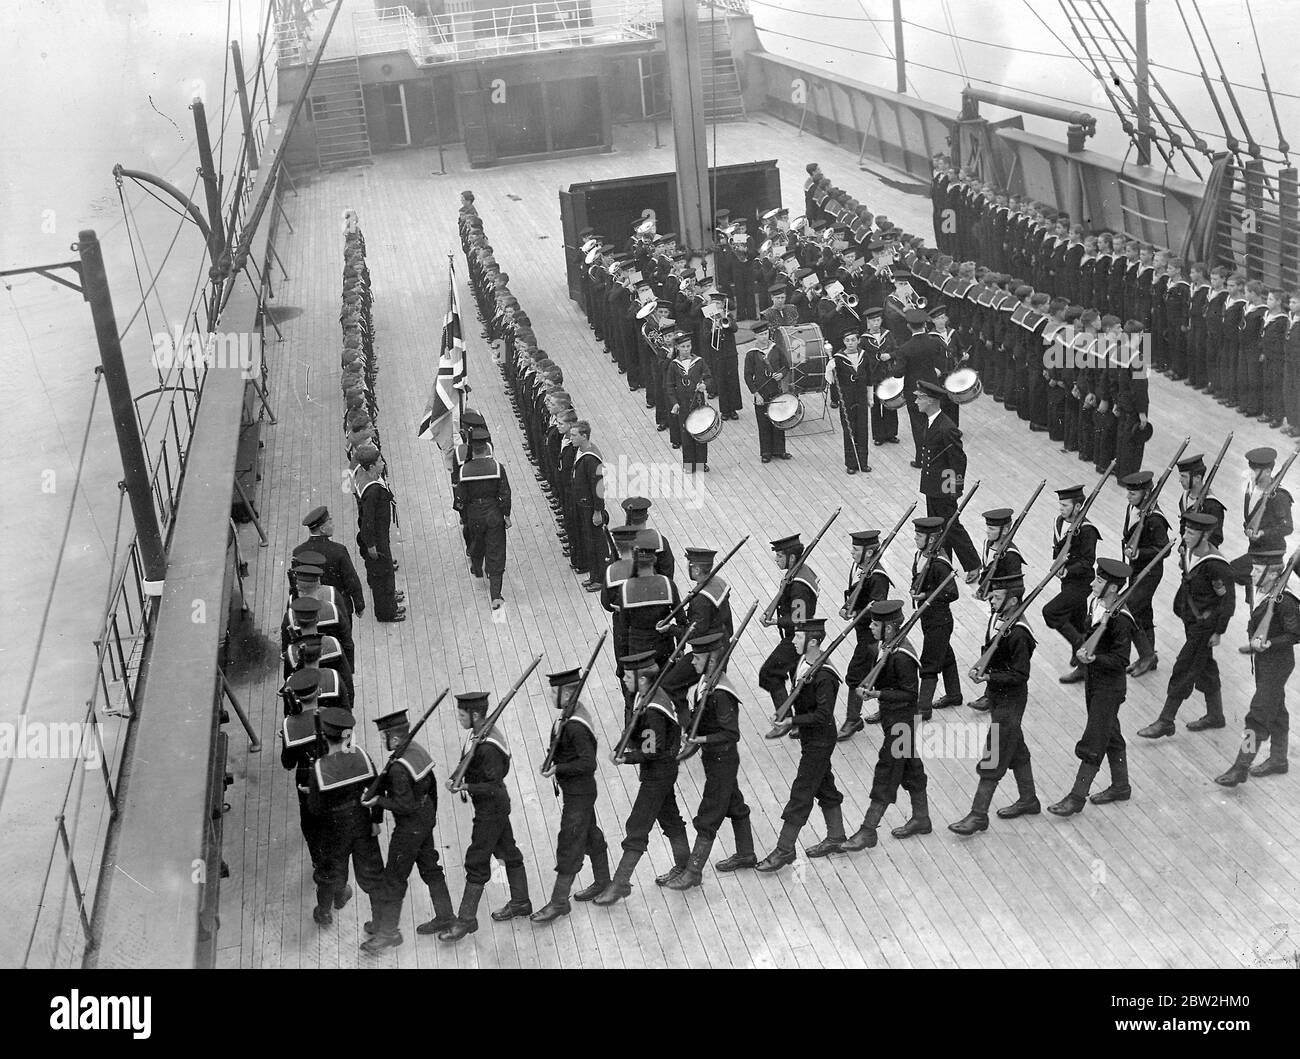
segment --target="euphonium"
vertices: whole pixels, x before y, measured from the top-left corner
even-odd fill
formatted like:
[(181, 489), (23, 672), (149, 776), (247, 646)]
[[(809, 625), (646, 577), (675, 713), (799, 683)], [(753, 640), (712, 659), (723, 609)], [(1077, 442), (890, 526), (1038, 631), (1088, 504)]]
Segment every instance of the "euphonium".
[(911, 309), (915, 308), (923, 310), (927, 308), (927, 302), (924, 297), (916, 293), (909, 283), (903, 297), (903, 302), (906, 308)]

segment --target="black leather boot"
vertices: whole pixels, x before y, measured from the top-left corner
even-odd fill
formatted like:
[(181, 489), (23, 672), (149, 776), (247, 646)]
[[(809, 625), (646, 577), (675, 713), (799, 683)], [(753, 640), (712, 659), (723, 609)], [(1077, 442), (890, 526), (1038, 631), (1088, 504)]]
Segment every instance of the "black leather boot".
[(898, 839), (905, 839), (914, 835), (931, 833), (932, 827), (928, 812), (928, 796), (926, 790), (911, 793), (912, 816), (901, 826), (891, 830), (891, 834)]
[(887, 808), (887, 803), (872, 800), (870, 804), (862, 825), (855, 833), (842, 844), (842, 852), (855, 852), (874, 847), (877, 842), (877, 829)]
[(1206, 714), (1200, 718), (1194, 720), (1185, 725), (1188, 731), (1199, 731), (1225, 728), (1226, 723), (1223, 711), (1222, 699), (1220, 689), (1205, 694), (1206, 704)]
[(732, 822), (733, 832), (735, 839), (736, 851), (733, 855), (715, 863), (715, 870), (722, 872), (732, 872), (737, 870), (756, 867), (758, 862), (755, 853), (750, 818), (746, 817)]
[(630, 895), (632, 888), (630, 882), (631, 876), (643, 854), (638, 851), (625, 850), (615, 871), (613, 878), (603, 892), (593, 899), (596, 905), (609, 906)]
[(548, 903), (529, 917), (532, 922), (540, 924), (549, 923), (560, 917), (569, 915), (571, 910), (569, 895), (576, 876), (574, 874), (558, 873), (552, 894)]
[(1059, 816), (1070, 816), (1082, 811), (1086, 803), (1088, 792), (1099, 770), (1099, 766), (1081, 762), (1078, 770), (1073, 788), (1062, 800), (1048, 807), (1049, 812)]
[(528, 892), (527, 873), (525, 864), (520, 864), (513, 867), (507, 867), (506, 872), (511, 897), (505, 906), (491, 913), (491, 917), (494, 921), (503, 922), (516, 917), (530, 915), (533, 911)]
[(1289, 771), (1288, 756), (1289, 730), (1275, 731), (1270, 738), (1269, 753), (1268, 758), (1263, 762), (1250, 768), (1250, 775), (1260, 778), (1275, 775), (1285, 774)]
[(687, 861), (689, 860), (691, 848), (685, 831), (678, 835), (669, 836), (670, 845), (674, 859), (674, 865), (666, 872), (655, 878), (656, 885), (665, 886), (679, 877), (686, 869)]
[(1031, 763), (1027, 763), (1014, 771), (1018, 793), (1018, 799), (1010, 805), (998, 810), (996, 814), (1000, 819), (1012, 819), (1025, 815), (1037, 815), (1041, 813), (1041, 805), (1036, 793)]
[(447, 929), (453, 924), (456, 918), (450, 894), (444, 876), (439, 875), (433, 882), (427, 885), (433, 905), (434, 913), (433, 919), (416, 927), (417, 933), (423, 935), (438, 934)]
[(756, 865), (756, 870), (763, 873), (774, 872), (793, 863), (796, 859), (794, 845), (800, 828), (787, 821), (783, 823), (776, 846), (771, 853)]
[(932, 718), (933, 699), (937, 684), (937, 677), (922, 677), (920, 681), (917, 704), (917, 710), (920, 714), (922, 719), (928, 721)]
[(826, 807), (823, 812), (826, 829), (826, 837), (805, 851), (810, 858), (819, 858), (841, 851), (846, 838), (844, 830), (841, 805)]
[(606, 889), (611, 882), (607, 849), (591, 858), (594, 878), (591, 885), (573, 894), (573, 899), (582, 902), (592, 901)]
[(476, 932), (478, 928), (477, 911), (484, 889), (483, 884), (467, 882), (456, 918), (451, 926), (438, 935), (439, 941), (453, 943), (467, 935)]
[(1126, 751), (1120, 751), (1107, 755), (1111, 776), (1111, 783), (1109, 787), (1092, 795), (1089, 799), (1094, 805), (1100, 805), (1129, 800), (1131, 793), (1127, 764)]
[(1246, 750), (1244, 746), (1238, 752), (1232, 766), (1224, 773), (1214, 778), (1217, 785), (1228, 787), (1234, 787), (1246, 782), (1250, 774), (1250, 768), (1255, 756), (1255, 752)]
[(1150, 724), (1138, 730), (1137, 735), (1142, 738), (1153, 739), (1173, 736), (1176, 730), (1174, 720), (1181, 703), (1167, 700), (1158, 718)]
[(970, 813), (961, 820), (949, 825), (949, 830), (960, 835), (968, 836), (988, 829), (988, 811), (998, 781), (988, 778), (981, 778), (974, 796)]
[(666, 883), (666, 888), (678, 891), (689, 890), (702, 884), (702, 872), (714, 841), (713, 837), (697, 833), (696, 839), (685, 868), (678, 877)]

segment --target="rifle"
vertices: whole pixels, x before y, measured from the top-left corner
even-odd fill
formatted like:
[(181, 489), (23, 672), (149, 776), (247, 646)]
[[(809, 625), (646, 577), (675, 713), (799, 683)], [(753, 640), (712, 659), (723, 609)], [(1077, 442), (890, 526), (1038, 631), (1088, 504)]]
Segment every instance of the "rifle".
[(1297, 548), (1283, 567), (1275, 585), (1265, 597), (1263, 614), (1253, 633), (1249, 636), (1247, 646), (1238, 649), (1242, 653), (1257, 653), (1252, 644), (1256, 638), (1267, 644), (1276, 604), (1285, 590), (1291, 574), (1295, 569), (1300, 558), (1300, 548)]
[(902, 623), (897, 634), (887, 645), (883, 645), (878, 655), (877, 661), (859, 686), (868, 688), (868, 692), (874, 691), (875, 682), (879, 677), (892, 651), (902, 643), (907, 634), (919, 620), (921, 616), (938, 594), (943, 591), (957, 574), (951, 569), (949, 574), (927, 597), (911, 616)]
[(1280, 487), (1282, 479), (1300, 454), (1300, 450), (1295, 450), (1286, 460), (1277, 474), (1272, 476), (1270, 485), (1256, 505), (1253, 513), (1247, 521), (1246, 530), (1248, 538), (1253, 539), (1260, 531), (1260, 526), (1269, 503)]
[(975, 594), (977, 599), (986, 599), (994, 573), (1029, 511), (1045, 486), (1046, 480), (1042, 479), (1034, 492), (1012, 525), (1009, 532), (996, 544), (993, 552), (980, 575)]
[(981, 483), (978, 479), (972, 488), (963, 498), (961, 502), (945, 524), (918, 574), (912, 586), (913, 594), (918, 586), (923, 585), (933, 558), (941, 552), (945, 541), (951, 530), (958, 520), (965, 507), (977, 491)]
[(599, 654), (608, 635), (607, 631), (603, 632), (584, 669), (575, 691), (569, 703), (564, 707), (540, 769), (543, 774), (554, 764), (554, 759), (564, 726), (573, 715), (579, 703), (579, 698), (593, 668), (596, 659)]
[(635, 704), (633, 711), (617, 744), (611, 755), (611, 761), (617, 764), (624, 764), (623, 758), (634, 731), (640, 719), (659, 690), (665, 676), (682, 654), (695, 628), (695, 623), (690, 623), (671, 654), (659, 671), (654, 682), (643, 697)]
[(656, 624), (656, 631), (662, 633), (672, 626), (675, 617), (682, 611), (687, 608), (694, 599), (713, 579), (721, 569), (749, 539), (748, 534), (735, 544), (719, 563), (715, 564), (712, 570), (707, 577), (692, 588), (666, 618)]
[(771, 623), (782, 595), (795, 576), (800, 572), (813, 551), (823, 536), (843, 508), (837, 508), (829, 518), (814, 538), (804, 550), (795, 565), (786, 571), (779, 586), (776, 594), (771, 602), (765, 610), (760, 620), (762, 624), (767, 625)]
[(1199, 513), (1204, 500), (1209, 496), (1209, 488), (1235, 435), (1231, 431), (1224, 440), (1213, 464), (1203, 479), (1200, 494), (1190, 509), (1191, 512)]
[(696, 705), (689, 723), (687, 734), (683, 747), (677, 756), (678, 762), (683, 762), (695, 754), (699, 749), (699, 744), (690, 742), (697, 734), (707, 700), (716, 688), (724, 672), (725, 667), (748, 624), (757, 608), (757, 601), (750, 606), (739, 627), (712, 670), (703, 677), (700, 685), (702, 691), (697, 692)]
[(500, 702), (496, 709), (487, 717), (482, 725), (472, 733), (462, 754), (459, 763), (448, 780), (448, 789), (454, 791), (458, 790), (464, 795), (463, 785), (466, 772), (477, 748), (485, 740), (506, 707), (531, 673), (540, 663), (543, 657), (540, 653), (533, 660)]
[(395, 764), (408, 749), (415, 737), (451, 690), (448, 686), (439, 695), (417, 723), (409, 730), (407, 735), (399, 747), (392, 751), (388, 760), (362, 796), (362, 801), (369, 801), (378, 795), (384, 780)]
[(794, 703), (801, 691), (834, 651), (847, 636), (869, 612), (869, 608), (864, 608), (856, 614), (845, 628), (820, 653), (816, 661), (811, 664), (802, 676), (797, 679), (785, 701), (775, 715), (772, 728), (764, 737), (773, 740), (789, 733), (782, 726), (792, 712)]
[(882, 544), (876, 548), (872, 559), (869, 565), (863, 569), (862, 576), (850, 597), (840, 611), (841, 618), (847, 620), (854, 611), (860, 594), (871, 576), (882, 562), (883, 555), (917, 506), (914, 501), (904, 513)]
[(1054, 576), (1063, 568), (1067, 561), (1074, 536), (1083, 523), (1091, 506), (1098, 496), (1103, 486), (1113, 472), (1117, 461), (1113, 458), (1110, 463), (1079, 511), (1072, 520), (1069, 528), (1053, 560), (1048, 576)]
[(1014, 613), (995, 634), (993, 639), (980, 657), (975, 667), (970, 670), (969, 677), (977, 682), (983, 679), (1000, 642), (1018, 620), (1028, 612), (1028, 608), (1037, 597), (1054, 579), (1058, 567), (1054, 564), (1042, 580), (1022, 600), (1020, 605)]
[(1186, 436), (1159, 478), (1138, 509), (1136, 522), (1124, 543), (1125, 556), (1136, 555), (1146, 519), (1154, 509), (1160, 492), (1176, 464), (1190, 442), (1190, 436)]
[(1098, 625), (1085, 641), (1081, 648), (1076, 650), (1075, 655), (1081, 654), (1090, 658), (1094, 657), (1098, 645), (1112, 615), (1117, 612), (1124, 606), (1136, 587), (1164, 558), (1173, 548), (1174, 542), (1169, 540), (1141, 571), (1136, 577), (1131, 578), (1128, 586), (1118, 597), (1113, 608), (1108, 609), (1104, 608)]

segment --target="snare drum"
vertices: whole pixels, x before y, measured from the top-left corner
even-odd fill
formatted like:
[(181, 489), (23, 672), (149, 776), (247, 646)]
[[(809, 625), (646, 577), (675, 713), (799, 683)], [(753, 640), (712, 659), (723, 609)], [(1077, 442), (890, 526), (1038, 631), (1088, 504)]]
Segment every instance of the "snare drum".
[(792, 393), (785, 393), (773, 398), (767, 405), (767, 416), (777, 428), (784, 431), (789, 430), (798, 425), (804, 417), (804, 408), (801, 401), (797, 395)]
[(904, 392), (904, 380), (900, 377), (891, 377), (882, 381), (876, 388), (876, 395), (883, 407), (892, 410), (902, 409), (906, 403), (906, 396)]
[(691, 411), (685, 419), (685, 429), (697, 442), (706, 444), (721, 435), (723, 422), (719, 412), (711, 406), (705, 405)]
[(951, 400), (956, 404), (964, 404), (974, 401), (982, 392), (982, 384), (975, 369), (963, 368), (950, 373), (943, 381), (943, 386)]
[(824, 339), (819, 325), (809, 323), (795, 326), (781, 326), (775, 329), (774, 342), (777, 348), (786, 354), (789, 363), (793, 366), (800, 366), (810, 359), (820, 361), (823, 367), (825, 362)]

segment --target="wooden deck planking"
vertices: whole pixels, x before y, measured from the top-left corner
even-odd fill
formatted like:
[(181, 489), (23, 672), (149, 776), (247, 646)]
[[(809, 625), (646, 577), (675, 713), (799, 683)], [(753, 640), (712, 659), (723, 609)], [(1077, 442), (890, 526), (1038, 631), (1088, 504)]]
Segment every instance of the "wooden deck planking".
[[(1223, 793), (1209, 779), (1229, 762), (1249, 696), (1249, 664), (1234, 651), (1242, 638), (1240, 614), (1219, 650), (1229, 729), (1152, 744), (1130, 739), (1135, 799), (1072, 819), (993, 820), (988, 834), (963, 842), (943, 827), (965, 813), (974, 787), (973, 760), (927, 759), (934, 835), (900, 844), (883, 832), (906, 817), (906, 799), (887, 815), (876, 850), (800, 864), (776, 877), (706, 875), (704, 889), (685, 896), (660, 891), (651, 880), (670, 860), (663, 838), (653, 837), (629, 900), (609, 911), (579, 905), (553, 928), (492, 924), (486, 913), (505, 899), (504, 877), (494, 876), (480, 909), (480, 932), (452, 949), (412, 933), (431, 913), (425, 888), (413, 873), (403, 917), (406, 945), (377, 959), (358, 956), (363, 895), (321, 932), (310, 919), (312, 892), (289, 778), (278, 765), (278, 668), (240, 688), (267, 747), (259, 759), (231, 740), (239, 781), (230, 791), (221, 959), (244, 966), (954, 966), (1248, 965), (1262, 915), (1288, 921), (1300, 908), (1295, 838), (1300, 817), (1289, 777)], [(359, 733), (374, 754), (373, 718), (400, 704), (416, 709), (445, 684), (502, 693), (536, 652), (545, 653), (541, 672), (581, 663), (607, 622), (566, 566), (498, 375), (480, 339), (456, 235), (453, 185), (428, 173), (428, 153), (383, 155), (371, 169), (314, 179), (288, 207), (298, 230), (282, 252), (291, 273), (279, 300), (302, 308), (270, 355), (278, 426), (267, 429), (266, 483), (258, 499), (272, 547), (261, 550), (242, 532), (257, 627), (274, 636), (283, 602), (284, 558), (302, 534), (297, 520), (316, 501), (335, 509), (339, 539), (352, 544), (352, 506), (338, 489), (340, 458), (336, 312), (341, 251), (337, 220), (345, 205), (359, 209), (374, 283), (381, 432), (403, 523), (396, 554), (412, 617), (402, 626), (357, 622)], [(688, 543), (724, 548), (744, 532), (753, 538), (727, 569), (737, 607), (769, 599), (776, 579), (766, 540), (798, 528), (808, 538), (837, 503), (845, 508), (811, 564), (824, 580), (823, 612), (834, 611), (847, 562), (846, 533), (867, 524), (889, 526), (916, 495), (906, 422), (901, 445), (872, 448), (872, 475), (843, 477), (838, 431), (791, 438), (792, 462), (758, 465), (749, 408), (713, 445), (702, 505), (656, 496), (651, 521), (673, 541), (683, 585)], [(625, 460), (674, 466), (679, 460), (567, 299), (555, 188), (571, 181), (670, 169), (671, 154), (649, 150), (634, 127), (619, 130), (620, 150), (610, 155), (471, 173), (450, 157), (456, 185), (473, 187), (498, 258), (594, 434), (612, 475)], [(435, 451), (412, 436), (433, 372), (445, 295), (446, 251), (455, 249), (475, 406), (485, 411), (515, 494), (503, 612), (488, 610), (485, 584), (467, 576), (446, 475)], [(985, 399), (962, 410), (972, 477), (984, 480), (964, 522), (978, 541), (980, 509), (1021, 504), (1041, 476), (1054, 488), (1096, 475)], [(719, 128), (719, 159), (780, 158), (787, 205), (800, 212), (802, 162), (815, 157), (834, 181), (911, 231), (927, 234), (929, 203), (857, 172), (852, 155), (767, 119)], [(505, 716), (515, 758), (508, 784), (536, 907), (549, 895), (559, 808), (535, 769), (553, 714), (536, 674)], [(768, 708), (753, 676), (775, 639), (752, 625), (731, 667), (746, 698), (741, 774), (761, 855), (772, 845), (797, 756), (793, 745), (762, 740)], [(1026, 725), (1042, 800), (1054, 800), (1073, 778), (1083, 693), (1055, 684), (1066, 646), (1035, 621), (1039, 642)], [(1202, 395), (1157, 376), (1152, 383), (1157, 434), (1147, 466), (1158, 466), (1190, 423), (1194, 446), (1212, 454), (1227, 428), (1238, 434), (1216, 490), (1233, 513), (1240, 507), (1239, 454), (1256, 443), (1286, 447), (1278, 433), (1229, 413)], [(1180, 633), (1169, 611), (1175, 580), (1169, 570), (1156, 597), (1162, 669), (1131, 684), (1122, 720), (1130, 733), (1157, 713)], [(869, 730), (837, 750), (835, 765), (850, 832), (861, 819), (880, 732)], [(471, 812), (442, 792), (437, 835), (454, 900), (459, 900)], [(636, 774), (601, 761), (599, 815), (616, 861)], [(618, 691), (608, 646), (587, 693), (601, 724), (602, 757), (619, 735)], [(1047, 567), (1051, 493), (1031, 513), (1019, 541), (1033, 572)], [(955, 644), (963, 670), (978, 652), (985, 614), (968, 599), (957, 604)], [(427, 740), (444, 779), (460, 748), (452, 709), (440, 710)], [(1122, 519), (1123, 493), (1109, 489), (1096, 506), (1108, 554)], [(701, 786), (698, 763), (684, 766), (677, 797), (684, 816), (693, 816)], [(905, 532), (885, 566), (902, 587), (910, 557)], [(981, 719), (962, 708), (935, 714), (941, 723)], [(800, 845), (821, 837), (821, 814), (814, 811)], [(1225, 554), (1245, 550), (1232, 517)], [(724, 823), (713, 860), (732, 849)], [(1015, 798), (1009, 777), (994, 806)]]

